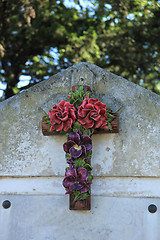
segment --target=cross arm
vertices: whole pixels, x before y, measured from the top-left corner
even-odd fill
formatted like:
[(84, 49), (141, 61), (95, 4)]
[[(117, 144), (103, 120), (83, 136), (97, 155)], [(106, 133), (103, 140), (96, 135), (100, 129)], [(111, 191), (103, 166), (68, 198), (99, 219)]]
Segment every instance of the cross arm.
[[(118, 125), (118, 114), (116, 113), (112, 113), (112, 114), (115, 118), (113, 119), (111, 123), (112, 127), (112, 130), (107, 130), (109, 131), (102, 129), (96, 129), (94, 132), (94, 134), (99, 134), (104, 133), (108, 134), (113, 133), (117, 133), (119, 132)], [(61, 134), (58, 132), (50, 132), (47, 130), (49, 127), (49, 122), (48, 124), (45, 120), (45, 115), (42, 119), (42, 132), (44, 136), (59, 135)]]

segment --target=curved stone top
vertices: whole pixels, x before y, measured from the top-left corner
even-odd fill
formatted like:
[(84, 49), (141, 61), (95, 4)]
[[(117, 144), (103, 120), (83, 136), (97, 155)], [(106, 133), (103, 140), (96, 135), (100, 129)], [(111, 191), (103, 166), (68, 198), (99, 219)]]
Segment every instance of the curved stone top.
[(105, 134), (93, 136), (93, 152), (92, 163), (94, 176), (151, 176), (160, 177), (160, 96), (153, 93), (123, 78), (106, 71), (93, 64), (82, 62), (71, 67), (32, 87), (1, 103), (0, 104), (0, 148), (1, 152), (0, 157), (0, 176), (64, 176), (65, 168), (66, 165), (64, 156), (65, 156), (62, 146), (65, 141), (65, 136), (53, 136), (43, 137), (41, 130), (41, 119), (44, 114), (41, 109), (47, 112), (55, 104), (66, 97), (72, 86), (77, 84), (88, 85), (92, 88), (93, 95), (97, 97), (115, 112), (120, 108), (119, 117), (119, 134)]

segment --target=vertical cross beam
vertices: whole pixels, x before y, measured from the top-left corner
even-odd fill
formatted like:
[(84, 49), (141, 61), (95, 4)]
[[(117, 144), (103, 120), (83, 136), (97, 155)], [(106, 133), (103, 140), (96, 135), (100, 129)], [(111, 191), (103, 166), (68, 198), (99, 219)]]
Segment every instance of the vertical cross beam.
[[(88, 199), (76, 201), (74, 204), (73, 201), (74, 196), (71, 193), (70, 195), (70, 210), (90, 210), (91, 208), (91, 195), (89, 195)], [(118, 114), (116, 113), (112, 113), (112, 114), (115, 118), (113, 119), (111, 123), (112, 127), (112, 130), (109, 130), (107, 131), (103, 129), (96, 129), (94, 132), (94, 134), (104, 134), (117, 133), (119, 132), (118, 125)], [(45, 115), (42, 119), (42, 132), (44, 136), (59, 135), (59, 133), (57, 132), (50, 132), (47, 130), (49, 126), (50, 125), (46, 122), (45, 121), (45, 117), (46, 117)], [(79, 86), (80, 85), (76, 85), (72, 87), (72, 91), (75, 92)], [(90, 87), (88, 86), (83, 86), (84, 91), (90, 91)]]

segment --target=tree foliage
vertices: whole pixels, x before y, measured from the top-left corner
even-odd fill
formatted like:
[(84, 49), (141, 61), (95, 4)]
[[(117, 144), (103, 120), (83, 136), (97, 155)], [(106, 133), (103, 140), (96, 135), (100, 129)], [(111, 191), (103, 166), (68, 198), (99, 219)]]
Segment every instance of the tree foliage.
[[(3, 98), (7, 98), (28, 87), (72, 65), (81, 61), (88, 61), (116, 74), (120, 75), (157, 93), (160, 93), (159, 89), (160, 83), (160, 43), (159, 39), (160, 33), (160, 2), (155, 0), (148, 1), (132, 0), (107, 0), (109, 1), (99, 0), (85, 1), (86, 6), (80, 1), (72, 1), (75, 3), (72, 7), (67, 5), (66, 1), (46, 0), (18, 0), (0, 0), (0, 80), (5, 86)], [(30, 76), (29, 84), (23, 88), (18, 84), (22, 81), (22, 75)]]

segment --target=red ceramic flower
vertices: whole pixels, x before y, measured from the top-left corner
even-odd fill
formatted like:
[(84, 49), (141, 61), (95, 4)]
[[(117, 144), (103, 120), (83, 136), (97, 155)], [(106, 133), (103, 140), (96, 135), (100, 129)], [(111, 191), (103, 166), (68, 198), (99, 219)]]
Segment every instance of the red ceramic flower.
[(106, 121), (107, 117), (106, 110), (107, 112), (106, 106), (105, 104), (98, 100), (98, 98), (90, 98), (89, 100), (89, 94), (87, 94), (81, 105), (81, 106), (78, 107), (78, 111), (77, 114), (78, 120), (82, 125), (85, 129), (92, 128), (96, 129), (97, 128), (103, 128), (107, 130), (108, 130), (108, 127)]
[(54, 130), (58, 132), (64, 130), (65, 132), (72, 128), (72, 124), (75, 122), (76, 116), (75, 114), (76, 110), (74, 106), (68, 102), (64, 100), (63, 100), (57, 104), (54, 106), (53, 106), (51, 111), (49, 111), (48, 115), (49, 115), (51, 127), (50, 126), (50, 131), (52, 131)]

